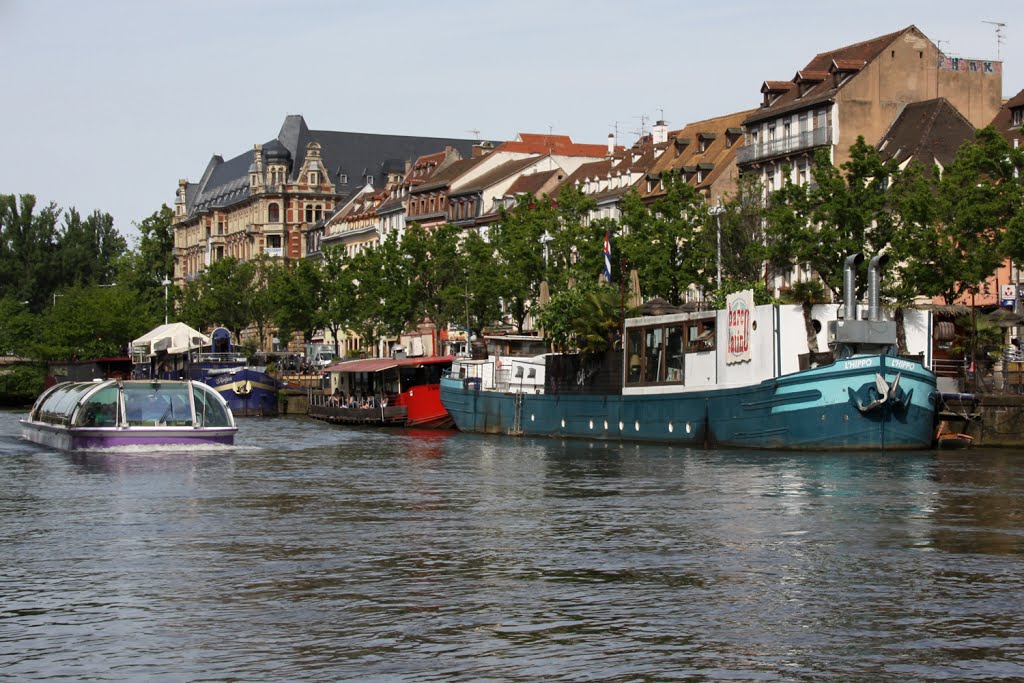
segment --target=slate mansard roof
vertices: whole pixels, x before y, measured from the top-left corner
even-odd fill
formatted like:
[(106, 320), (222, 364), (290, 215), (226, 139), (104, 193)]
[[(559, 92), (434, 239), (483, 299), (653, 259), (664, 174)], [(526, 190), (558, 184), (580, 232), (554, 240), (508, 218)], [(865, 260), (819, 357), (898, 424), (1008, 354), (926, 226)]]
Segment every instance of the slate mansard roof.
[[(470, 157), (477, 140), (314, 130), (309, 130), (302, 115), (288, 115), (277, 137), (263, 144), (264, 169), (277, 158), (287, 163), (289, 183), (294, 181), (305, 159), (307, 145), (311, 142), (320, 143), (323, 166), (338, 195), (346, 197), (365, 186), (365, 176), (383, 177), (384, 173), (404, 170), (404, 160), (411, 160), (452, 146), (464, 157)], [(219, 154), (212, 157), (199, 183), (188, 183), (185, 192), (187, 215), (191, 217), (208, 210), (230, 206), (249, 197), (249, 171), (254, 163), (254, 151), (249, 150), (226, 161)]]

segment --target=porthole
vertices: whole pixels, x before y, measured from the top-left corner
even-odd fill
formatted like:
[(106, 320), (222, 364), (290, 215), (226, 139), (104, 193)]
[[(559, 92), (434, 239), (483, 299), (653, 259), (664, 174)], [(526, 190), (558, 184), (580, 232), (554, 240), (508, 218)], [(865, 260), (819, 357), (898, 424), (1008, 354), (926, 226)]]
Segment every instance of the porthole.
[(532, 413), (530, 417), (531, 422), (533, 422), (535, 421), (535, 417)]
[(593, 430), (594, 426), (593, 420), (589, 420), (588, 424), (589, 428), (589, 429)]
[(623, 421), (619, 421), (618, 426), (620, 432), (624, 430), (624, 423)]
[(564, 429), (566, 427), (566, 423), (564, 419), (562, 419), (561, 422), (561, 427)]
[(604, 430), (607, 431), (609, 427), (608, 422), (607, 420), (604, 420), (603, 425)]
[(688, 421), (685, 426), (686, 432), (689, 435), (692, 431), (692, 427), (691, 425)]
[(674, 426), (672, 422), (669, 422), (668, 425), (668, 429), (669, 433), (673, 433), (674, 431)]
[(640, 425), (639, 421), (635, 421), (634, 426), (635, 431), (639, 431), (640, 429)]

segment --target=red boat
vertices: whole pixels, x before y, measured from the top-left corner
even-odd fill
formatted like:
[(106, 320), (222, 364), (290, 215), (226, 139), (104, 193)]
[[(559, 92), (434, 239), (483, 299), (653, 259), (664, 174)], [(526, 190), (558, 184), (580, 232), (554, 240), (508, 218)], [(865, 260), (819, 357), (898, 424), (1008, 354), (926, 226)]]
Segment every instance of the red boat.
[(324, 372), (330, 374), (333, 393), (314, 397), (309, 408), (309, 415), (317, 419), (340, 424), (385, 425), (436, 429), (453, 427), (452, 419), (441, 403), (439, 386), (441, 374), (452, 366), (453, 356), (411, 358), (377, 358), (346, 361), (327, 367)]

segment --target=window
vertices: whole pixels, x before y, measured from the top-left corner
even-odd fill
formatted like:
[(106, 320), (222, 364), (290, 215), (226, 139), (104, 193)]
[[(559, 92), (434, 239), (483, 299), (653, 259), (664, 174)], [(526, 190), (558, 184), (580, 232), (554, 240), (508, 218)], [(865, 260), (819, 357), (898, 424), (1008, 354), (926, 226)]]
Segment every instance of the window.
[(374, 176), (372, 175), (367, 175), (366, 178), (366, 183), (372, 185), (374, 181)]
[(347, 184), (348, 182), (348, 178), (347, 174), (340, 174), (339, 177), (339, 183), (342, 184)]
[(280, 222), (280, 218), (279, 207), (277, 203), (271, 203), (268, 207), (268, 222), (272, 223), (276, 223)]
[(666, 361), (666, 372), (665, 381), (672, 382), (682, 382), (684, 378), (685, 340), (685, 329), (681, 327), (671, 327), (666, 329), (666, 343), (665, 347)]
[(693, 352), (709, 351), (715, 349), (715, 320), (703, 320), (689, 323), (687, 327), (687, 352)]
[(318, 172), (309, 172), (308, 177), (308, 181), (310, 185), (319, 185), (319, 176)]
[(628, 360), (626, 382), (634, 384), (641, 382), (641, 372), (643, 348), (641, 343), (642, 339), (642, 330), (638, 329), (630, 329), (628, 333), (627, 342), (627, 356)]
[(643, 382), (650, 383), (661, 381), (663, 377), (661, 369), (663, 354), (663, 331), (661, 327), (655, 328), (647, 328), (644, 335), (645, 349), (643, 368)]
[(310, 205), (305, 208), (305, 219), (307, 223), (314, 223), (314, 218), (313, 207)]
[(1024, 108), (1012, 110), (1012, 124), (1015, 128), (1024, 125)]

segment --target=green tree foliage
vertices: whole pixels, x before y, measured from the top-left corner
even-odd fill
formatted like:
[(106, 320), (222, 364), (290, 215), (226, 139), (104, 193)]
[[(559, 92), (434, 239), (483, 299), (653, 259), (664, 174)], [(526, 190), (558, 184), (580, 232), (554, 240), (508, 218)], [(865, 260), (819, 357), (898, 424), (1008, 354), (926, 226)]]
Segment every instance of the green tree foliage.
[(623, 232), (618, 241), (620, 253), (625, 259), (625, 271), (634, 268), (638, 271), (641, 288), (646, 298), (660, 297), (674, 304), (681, 304), (685, 299), (685, 293), (691, 283), (707, 289), (714, 285), (716, 274), (716, 232), (715, 225), (701, 197), (694, 188), (675, 174), (666, 174), (663, 178), (666, 193), (649, 204), (642, 202), (635, 191), (628, 192), (622, 203), (622, 216)]
[(895, 180), (892, 192), (895, 209), (893, 247), (903, 289), (896, 293), (902, 298), (911, 293), (943, 297), (947, 303), (952, 303), (990, 276), (1013, 250), (1012, 245), (1022, 220), (1020, 210), (1024, 195), (1018, 173), (1024, 165), (1021, 150), (1012, 150), (1003, 138), (990, 127), (977, 131), (975, 139), (961, 146), (953, 163), (926, 176), (921, 168), (912, 164)]
[(283, 340), (291, 337), (294, 332), (302, 333), (304, 344), (310, 344), (315, 331), (330, 323), (329, 310), (330, 297), (333, 285), (328, 273), (338, 253), (336, 249), (327, 249), (322, 260), (302, 258), (286, 267), (279, 267), (271, 270), (268, 285), (269, 294), (272, 304), (272, 321), (277, 326), (279, 337)]
[[(340, 248), (329, 248), (323, 251), (323, 259), (318, 270), (307, 277), (307, 286), (312, 286), (315, 276), (321, 283), (322, 317), (330, 331), (335, 342), (335, 356), (342, 356), (339, 346), (340, 332), (344, 329), (352, 329), (355, 306), (355, 284), (348, 267), (348, 261), (344, 250)], [(310, 296), (316, 296), (312, 291)]]
[[(883, 162), (874, 147), (867, 145), (861, 136), (850, 149), (850, 159), (838, 169), (831, 163), (827, 151), (819, 150), (812, 173), (816, 185), (808, 194), (811, 211), (799, 252), (802, 257), (800, 262), (809, 265), (837, 298), (842, 295), (844, 259), (850, 254), (860, 252), (869, 256), (877, 253), (888, 245), (893, 235), (887, 188), (898, 169), (895, 161)], [(867, 282), (863, 276), (858, 282)]]
[(412, 277), (412, 300), (416, 303), (415, 316), (425, 318), (434, 323), (436, 329), (446, 329), (449, 323), (459, 319), (464, 309), (467, 292), (467, 275), (464, 258), (459, 252), (460, 229), (450, 223), (429, 231), (414, 223), (406, 231), (400, 247)]
[(165, 317), (174, 318), (174, 288), (168, 290), (165, 302), (164, 278), (173, 278), (174, 270), (173, 250), (174, 242), (173, 225), (174, 213), (166, 204), (136, 225), (140, 236), (135, 248), (125, 253), (118, 263), (116, 282), (135, 292), (154, 320), (162, 321)]
[(76, 209), (72, 208), (65, 212), (58, 248), (61, 282), (66, 285), (108, 284), (114, 281), (118, 262), (127, 250), (127, 241), (114, 229), (113, 218), (108, 214), (96, 210), (83, 220)]
[(609, 349), (621, 332), (624, 317), (634, 314), (633, 310), (626, 310), (622, 295), (619, 288), (585, 279), (574, 287), (556, 292), (548, 303), (542, 307), (538, 314), (538, 322), (557, 350), (564, 351), (578, 350), (587, 353), (599, 353)]
[(44, 360), (86, 359), (100, 357), (126, 355), (131, 341), (150, 329), (152, 321), (129, 289), (118, 285), (109, 287), (92, 285), (69, 287), (55, 297), (55, 302), (41, 318), (38, 341), (35, 346), (35, 357)]
[[(500, 289), (501, 285), (501, 274), (495, 255), (495, 248), (476, 231), (471, 231), (464, 236), (460, 247), (465, 275), (466, 290), (465, 313), (466, 318), (465, 322), (471, 330), (481, 330), (501, 317)], [(454, 319), (463, 322), (462, 318), (455, 314)]]
[[(756, 177), (751, 174), (739, 178), (737, 192), (723, 203), (724, 212), (716, 218), (716, 227), (721, 232), (721, 255), (723, 278), (723, 290), (738, 291), (748, 288), (762, 277), (766, 251), (764, 191), (762, 185)], [(737, 283), (731, 287), (730, 282)]]
[(59, 242), (57, 223), (60, 212), (56, 205), (52, 203), (36, 212), (36, 198), (28, 193), (19, 197), (12, 195), (0, 195), (0, 297), (7, 296), (18, 301), (28, 301), (30, 310), (38, 313), (51, 304), (51, 296), (59, 285), (60, 261), (57, 249)]
[(499, 266), (499, 286), (498, 291), (517, 327), (522, 330), (532, 302), (538, 300), (541, 281), (545, 279), (547, 265), (551, 264), (552, 272), (556, 271), (558, 258), (552, 255), (550, 242), (547, 251), (548, 260), (546, 265), (541, 237), (546, 233), (551, 236), (553, 231), (557, 232), (556, 213), (547, 201), (537, 206), (532, 197), (520, 197), (515, 206), (508, 210), (502, 208), (500, 221), (490, 229), (490, 237), (496, 253)]

